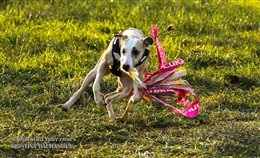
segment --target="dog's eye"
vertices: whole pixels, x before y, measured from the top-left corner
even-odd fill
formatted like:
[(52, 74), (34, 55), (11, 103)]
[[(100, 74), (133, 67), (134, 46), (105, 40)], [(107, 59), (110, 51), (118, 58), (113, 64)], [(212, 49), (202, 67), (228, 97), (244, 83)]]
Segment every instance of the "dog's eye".
[(133, 51), (133, 55), (137, 56), (139, 53), (139, 51), (135, 50)]
[(122, 53), (125, 54), (126, 50), (124, 49), (123, 48)]
[(134, 47), (132, 51), (133, 55), (137, 56), (139, 53), (139, 51)]

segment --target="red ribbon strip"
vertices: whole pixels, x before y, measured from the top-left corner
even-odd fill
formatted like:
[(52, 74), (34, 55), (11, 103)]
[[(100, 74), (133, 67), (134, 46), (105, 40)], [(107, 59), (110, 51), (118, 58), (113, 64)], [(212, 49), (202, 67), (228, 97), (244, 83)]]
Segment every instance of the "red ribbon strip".
[[(197, 116), (199, 112), (200, 106), (199, 98), (196, 96), (195, 91), (192, 87), (186, 84), (187, 82), (176, 77), (178, 70), (181, 75), (180, 70), (176, 69), (185, 62), (181, 59), (168, 63), (165, 53), (161, 44), (157, 37), (158, 33), (158, 26), (154, 27), (156, 28), (152, 28), (150, 32), (152, 33), (156, 46), (158, 57), (159, 63), (159, 67), (157, 71), (152, 74), (148, 73), (145, 74), (145, 79), (142, 85), (143, 86), (139, 86), (139, 90), (143, 96), (145, 98), (151, 101), (155, 102), (159, 102), (169, 108), (169, 111), (191, 118)], [(177, 96), (178, 104), (185, 106), (186, 108), (185, 110), (181, 110), (173, 106), (168, 102)], [(188, 96), (193, 96), (193, 102), (190, 103)], [(186, 75), (185, 73), (181, 76)]]

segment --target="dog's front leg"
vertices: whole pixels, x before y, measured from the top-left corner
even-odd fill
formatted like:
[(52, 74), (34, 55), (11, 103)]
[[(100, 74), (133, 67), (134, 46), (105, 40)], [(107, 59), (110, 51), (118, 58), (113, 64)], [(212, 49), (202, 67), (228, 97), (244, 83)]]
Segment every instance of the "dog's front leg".
[[(135, 102), (140, 100), (141, 98), (140, 93), (139, 95), (138, 84), (135, 82), (133, 82), (134, 91), (134, 95), (132, 96), (131, 97), (128, 102), (127, 106), (124, 112), (120, 118), (118, 118), (119, 121), (124, 122), (125, 122), (126, 118), (127, 120), (128, 114), (128, 113), (133, 105), (134, 105)], [(139, 78), (141, 78), (142, 79), (144, 71), (144, 67), (145, 65), (144, 63), (143, 68), (141, 68), (141, 70), (139, 74)]]
[(117, 99), (122, 99), (128, 96), (129, 96), (129, 95), (131, 91), (131, 89), (129, 88), (124, 88), (120, 90), (119, 91), (119, 92), (112, 94), (107, 97), (106, 97), (105, 101), (106, 103), (106, 107), (108, 111), (109, 116), (114, 122), (117, 119), (113, 109), (112, 102)]
[(116, 119), (122, 122), (125, 122), (128, 116), (128, 112), (129, 112), (131, 108), (134, 104), (136, 101), (140, 100), (140, 97), (138, 89), (138, 84), (136, 83), (134, 83), (134, 95), (132, 96), (131, 97), (128, 102), (127, 106), (124, 112), (121, 117), (120, 117)]
[(102, 79), (105, 75), (109, 73), (109, 69), (106, 67), (108, 67), (106, 63), (106, 62), (101, 60), (100, 64), (98, 65), (97, 70), (96, 76), (93, 86), (94, 99), (97, 104), (101, 105), (105, 105), (105, 103), (103, 97), (101, 97), (100, 87), (100, 83)]
[(128, 96), (129, 96), (130, 92), (132, 91), (132, 87), (130, 83), (132, 82), (131, 78), (127, 76), (124, 76), (120, 78), (118, 87), (117, 91), (111, 93), (107, 95), (106, 95), (105, 99), (106, 107), (108, 111), (109, 116), (114, 122), (117, 119), (113, 109), (112, 102), (117, 99), (122, 99)]
[(125, 122), (128, 116), (128, 113), (133, 105), (134, 105), (134, 101), (133, 97), (131, 97), (128, 102), (127, 106), (121, 117), (117, 118), (117, 120), (121, 122)]
[(120, 94), (119, 92), (114, 93), (112, 92), (114, 94), (109, 95), (111, 96), (106, 97), (105, 101), (107, 110), (108, 110), (109, 118), (114, 121), (116, 120), (116, 116), (113, 109), (112, 102), (114, 100), (117, 98), (119, 98)]

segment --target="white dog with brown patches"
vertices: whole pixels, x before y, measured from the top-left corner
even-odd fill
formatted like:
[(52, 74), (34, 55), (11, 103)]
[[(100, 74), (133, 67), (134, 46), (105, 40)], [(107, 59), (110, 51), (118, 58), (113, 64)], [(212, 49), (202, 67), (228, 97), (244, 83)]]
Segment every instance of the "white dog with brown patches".
[[(140, 99), (137, 93), (137, 84), (132, 81), (132, 79), (124, 72), (128, 72), (133, 69), (137, 69), (139, 73), (139, 77), (142, 78), (144, 70), (146, 63), (146, 59), (149, 54), (147, 47), (153, 43), (153, 39), (150, 37), (145, 37), (141, 31), (134, 28), (129, 28), (131, 29), (126, 30), (120, 35), (115, 35), (114, 39), (110, 43), (107, 49), (102, 55), (94, 68), (88, 74), (84, 80), (79, 90), (73, 94), (73, 96), (65, 103), (58, 106), (63, 110), (68, 109), (71, 105), (75, 103), (80, 96), (88, 85), (93, 82), (93, 87), (94, 99), (97, 104), (106, 106), (110, 118), (115, 121), (116, 120), (124, 121), (126, 119), (130, 106), (136, 101)], [(103, 77), (110, 73), (118, 76), (118, 88), (113, 92), (106, 94), (103, 98), (100, 89), (100, 83)], [(112, 106), (112, 102), (117, 99), (121, 99), (129, 96), (133, 89), (134, 87), (134, 95), (130, 97), (127, 108), (122, 116), (118, 118), (115, 114)]]

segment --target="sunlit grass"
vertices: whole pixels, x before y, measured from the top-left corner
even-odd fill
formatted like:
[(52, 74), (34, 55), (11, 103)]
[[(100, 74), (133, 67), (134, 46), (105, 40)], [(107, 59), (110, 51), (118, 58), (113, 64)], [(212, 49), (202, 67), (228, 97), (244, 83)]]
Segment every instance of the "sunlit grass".
[[(218, 157), (226, 156), (249, 157), (259, 156), (257, 136), (259, 132), (260, 78), (259, 66), (260, 42), (260, 14), (258, 1), (178, 1), (82, 1), (78, 0), (52, 1), (38, 0), (40, 1), (6, 1), (0, 2), (0, 118), (0, 153), (2, 157), (35, 157), (39, 156), (56, 157), (123, 157)], [(160, 105), (151, 106), (143, 101), (137, 103), (130, 113), (130, 117), (127, 122), (123, 124), (110, 122), (106, 110), (95, 104), (91, 87), (87, 88), (84, 94), (68, 112), (61, 112), (55, 105), (65, 102), (80, 86), (87, 73), (92, 69), (114, 35), (130, 27), (135, 27), (143, 31), (145, 35), (150, 35), (149, 30), (157, 24), (159, 25), (159, 38), (170, 61), (181, 58), (185, 60), (184, 66), (189, 74), (185, 78), (196, 89), (202, 104), (200, 115), (192, 120), (171, 113)], [(16, 150), (11, 148), (11, 144), (17, 143), (12, 139), (26, 137), (53, 137), (57, 138), (68, 137), (72, 138), (72, 149)], [(158, 66), (155, 46), (150, 46), (150, 57), (147, 71), (154, 72)], [(109, 92), (116, 89), (115, 77), (110, 75), (104, 79), (102, 87), (103, 92)], [(122, 113), (128, 100), (115, 101), (114, 106), (117, 113)]]

